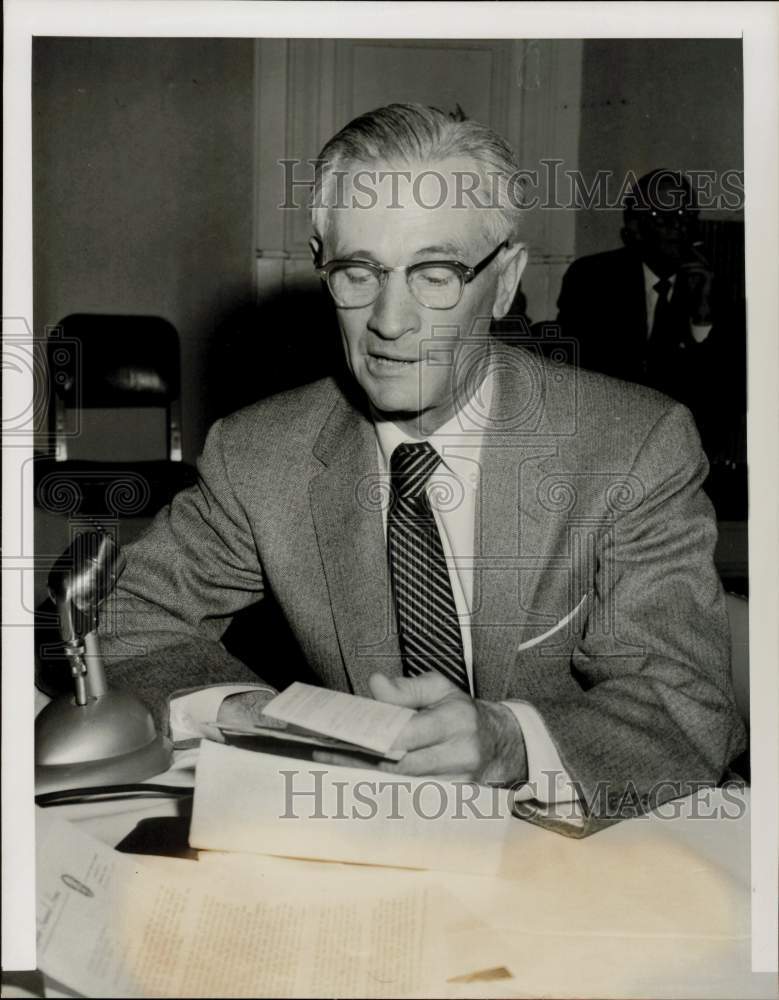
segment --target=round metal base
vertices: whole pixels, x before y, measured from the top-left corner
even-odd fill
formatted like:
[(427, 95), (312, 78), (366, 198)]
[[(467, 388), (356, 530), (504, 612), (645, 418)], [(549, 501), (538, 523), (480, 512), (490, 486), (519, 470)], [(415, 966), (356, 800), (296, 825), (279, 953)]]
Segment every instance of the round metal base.
[(168, 739), (159, 736), (145, 746), (128, 753), (106, 758), (66, 764), (43, 764), (35, 766), (35, 792), (39, 794), (76, 788), (139, 782), (168, 770), (172, 760), (172, 748)]
[(169, 741), (157, 735), (150, 712), (135, 696), (126, 691), (108, 690), (98, 697), (91, 697), (86, 705), (77, 705), (73, 695), (65, 695), (48, 704), (35, 719), (35, 734), (36, 790), (38, 794), (78, 787), (131, 783), (141, 781), (167, 770), (172, 760), (172, 748)]

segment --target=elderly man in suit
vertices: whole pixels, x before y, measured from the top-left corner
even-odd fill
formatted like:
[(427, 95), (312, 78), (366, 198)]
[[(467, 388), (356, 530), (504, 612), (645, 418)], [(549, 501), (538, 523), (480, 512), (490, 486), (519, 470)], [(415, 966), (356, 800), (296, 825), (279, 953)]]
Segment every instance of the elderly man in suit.
[(684, 392), (688, 358), (704, 358), (712, 345), (714, 276), (696, 240), (697, 211), (689, 183), (681, 173), (660, 168), (640, 177), (626, 199), (621, 234), (624, 247), (577, 259), (564, 275), (558, 302), (558, 320), (567, 335), (578, 337), (581, 366), (631, 381), (641, 382), (675, 395)]
[[(198, 486), (179, 494), (142, 539), (131, 547), (104, 641), (115, 683), (131, 685), (154, 704), (174, 693), (170, 723), (185, 727), (215, 716), (232, 723), (252, 720), (271, 693), (247, 667), (226, 653), (220, 641), (235, 613), (271, 595), (305, 662), (306, 677), (326, 686), (418, 709), (396, 743), (405, 756), (390, 770), (512, 786), (528, 817), (575, 836), (719, 778), (744, 743), (729, 681), (727, 623), (721, 588), (711, 560), (716, 532), (709, 503), (701, 489), (707, 465), (686, 409), (655, 392), (548, 362), (530, 349), (494, 342), (488, 328), (509, 309), (526, 261), (510, 179), (517, 167), (509, 146), (487, 127), (416, 105), (393, 105), (355, 119), (328, 143), (320, 157), (313, 208), (315, 266), (336, 304), (347, 372), (264, 400), (215, 424), (200, 457)], [(273, 647), (266, 635), (255, 636), (273, 670)], [(290, 665), (283, 683), (299, 677)]]
[(681, 402), (691, 410), (712, 468), (706, 487), (721, 518), (746, 519), (746, 442), (745, 438), (746, 390), (745, 309), (736, 287), (729, 287), (721, 274), (715, 274), (704, 253), (698, 225), (698, 207), (689, 179), (680, 171), (660, 168), (639, 177), (625, 199), (621, 248), (582, 257), (573, 262), (564, 275), (558, 299), (558, 323), (565, 338), (576, 342), (579, 364), (584, 368), (653, 387)]
[(626, 197), (621, 234), (623, 247), (577, 259), (564, 275), (558, 300), (558, 321), (565, 336), (577, 339), (581, 367), (654, 387), (689, 406), (704, 434), (719, 421), (724, 404), (733, 419), (743, 407), (744, 326), (743, 307), (715, 274), (705, 256), (699, 236), (697, 204), (689, 181), (681, 172), (660, 168), (641, 176)]

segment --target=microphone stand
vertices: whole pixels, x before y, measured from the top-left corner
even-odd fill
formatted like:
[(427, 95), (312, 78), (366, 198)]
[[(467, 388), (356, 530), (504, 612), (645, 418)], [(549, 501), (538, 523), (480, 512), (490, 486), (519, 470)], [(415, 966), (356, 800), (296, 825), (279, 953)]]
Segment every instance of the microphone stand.
[(141, 781), (167, 770), (172, 760), (171, 743), (156, 732), (150, 712), (133, 694), (108, 688), (97, 636), (99, 606), (112, 591), (124, 567), (124, 559), (110, 536), (100, 527), (80, 534), (52, 567), (48, 582), (50, 594), (57, 608), (64, 652), (69, 661), (74, 684), (74, 693), (58, 697), (40, 712), (35, 723), (36, 795), (81, 786), (106, 785)]

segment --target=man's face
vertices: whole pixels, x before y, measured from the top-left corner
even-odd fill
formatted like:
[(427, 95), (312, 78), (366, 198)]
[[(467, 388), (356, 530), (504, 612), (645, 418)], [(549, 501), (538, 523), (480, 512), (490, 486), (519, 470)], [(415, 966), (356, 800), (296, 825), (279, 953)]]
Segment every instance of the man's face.
[(689, 193), (683, 188), (677, 186), (671, 178), (662, 178), (653, 195), (653, 208), (642, 209), (636, 213), (631, 227), (636, 237), (636, 244), (642, 258), (655, 273), (663, 275), (675, 272), (679, 266), (689, 260), (691, 244), (694, 238), (697, 213), (689, 208)]
[[(397, 422), (409, 422), (427, 434), (446, 420), (454, 410), (457, 381), (476, 359), (464, 359), (461, 352), (485, 353), (484, 333), (492, 315), (504, 315), (511, 303), (524, 260), (522, 247), (506, 248), (464, 288), (460, 302), (451, 309), (441, 310), (424, 306), (414, 297), (403, 272), (391, 273), (374, 303), (356, 308), (337, 308), (348, 368), (377, 410)], [(423, 170), (439, 172), (445, 191), (455, 192), (454, 170), (476, 169), (471, 162), (448, 161), (444, 164), (400, 168), (412, 172), (412, 182), (400, 179), (393, 194), (387, 181), (377, 186), (378, 203), (370, 208), (351, 207), (351, 189), (346, 185), (344, 203), (350, 207), (332, 210), (322, 261), (357, 258), (392, 267), (427, 261), (457, 260), (469, 266), (476, 265), (494, 249), (498, 241), (487, 235), (486, 213), (494, 210), (479, 208), (462, 199), (468, 207), (453, 207), (454, 194), (439, 208), (427, 208), (441, 200), (441, 183), (431, 177), (414, 186), (413, 179)], [(482, 331), (474, 346), (473, 332)]]

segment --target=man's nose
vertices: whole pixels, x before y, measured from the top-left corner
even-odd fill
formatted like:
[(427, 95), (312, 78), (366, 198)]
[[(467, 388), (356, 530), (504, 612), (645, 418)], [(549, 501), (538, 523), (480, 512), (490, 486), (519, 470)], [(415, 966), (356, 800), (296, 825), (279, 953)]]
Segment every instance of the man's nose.
[(406, 333), (418, 330), (420, 326), (419, 305), (408, 287), (405, 272), (393, 272), (388, 274), (385, 284), (374, 304), (367, 325), (369, 330), (385, 339), (397, 339)]
[(663, 226), (667, 229), (672, 229), (682, 231), (687, 229), (690, 224), (690, 219), (686, 214), (670, 213), (660, 217)]

